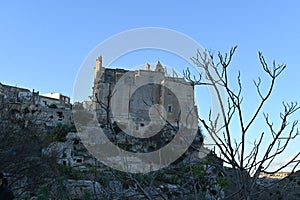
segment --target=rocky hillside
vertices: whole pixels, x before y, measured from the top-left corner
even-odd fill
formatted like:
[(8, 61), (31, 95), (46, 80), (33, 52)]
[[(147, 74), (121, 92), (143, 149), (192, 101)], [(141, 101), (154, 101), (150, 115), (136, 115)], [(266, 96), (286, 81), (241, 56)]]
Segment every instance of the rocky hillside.
[[(7, 143), (6, 151), (13, 150), (11, 160), (2, 160), (6, 167), (4, 173), (9, 180), (9, 185), (18, 199), (37, 199), (41, 200), (56, 199), (145, 199), (225, 199), (236, 191), (232, 169), (224, 167), (222, 161), (213, 153), (201, 147), (203, 141), (200, 131), (187, 152), (169, 166), (159, 170), (142, 174), (134, 174), (117, 171), (106, 166), (91, 155), (82, 143), (77, 133), (69, 132), (70, 128), (62, 126), (54, 130), (42, 140), (35, 132), (23, 132), (27, 137), (20, 137), (18, 141), (22, 144), (13, 148)], [(273, 185), (268, 184), (262, 179), (258, 180), (257, 188), (263, 191), (256, 194), (254, 199), (299, 199), (299, 192), (300, 179), (299, 173), (295, 173)], [(137, 152), (148, 152), (166, 145), (175, 136), (172, 129), (165, 128), (153, 141), (144, 143), (123, 135), (120, 130), (113, 130), (117, 135), (108, 134), (108, 138), (125, 149)], [(204, 153), (209, 155), (203, 159), (199, 159), (199, 155)], [(17, 139), (15, 135), (5, 139), (13, 140)]]
[[(300, 199), (300, 171), (298, 171), (280, 180), (274, 181), (270, 183), (272, 184), (262, 184), (259, 186), (263, 188), (263, 192), (257, 194), (257, 199), (262, 200), (267, 199), (271, 199), (286, 200), (284, 199), (293, 200)], [(263, 187), (268, 186), (270, 187), (265, 188)]]
[[(199, 159), (197, 155), (200, 151), (200, 143), (201, 139), (197, 138), (193, 144), (193, 148), (199, 147), (198, 151), (190, 150), (178, 160), (171, 165), (163, 169), (145, 174), (132, 174), (118, 171), (107, 167), (93, 157), (85, 148), (81, 142), (79, 137), (74, 133), (69, 133), (66, 138), (66, 141), (62, 142), (57, 141), (50, 144), (47, 148), (43, 149), (43, 154), (46, 156), (55, 154), (57, 157), (57, 162), (64, 174), (60, 180), (60, 184), (64, 185), (65, 191), (60, 193), (71, 199), (98, 199), (96, 198), (118, 199), (201, 199), (205, 198), (210, 199), (220, 199), (224, 198), (224, 192), (223, 188), (228, 186), (229, 180), (222, 175), (223, 164), (211, 153), (206, 159)], [(146, 145), (129, 145), (136, 151), (147, 151)], [(166, 134), (161, 136), (165, 142), (169, 141), (164, 137), (170, 137)], [(55, 188), (48, 187), (49, 190), (55, 190)], [(41, 190), (34, 193), (39, 194)]]

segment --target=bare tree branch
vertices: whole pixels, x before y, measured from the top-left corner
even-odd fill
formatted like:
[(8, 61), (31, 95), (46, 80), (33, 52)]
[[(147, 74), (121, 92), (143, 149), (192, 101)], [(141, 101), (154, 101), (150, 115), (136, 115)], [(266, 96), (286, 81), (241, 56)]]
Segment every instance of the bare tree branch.
[[(268, 169), (277, 157), (284, 152), (290, 143), (290, 141), (295, 139), (299, 134), (297, 127), (298, 123), (297, 119), (290, 124), (288, 118), (300, 109), (297, 103), (283, 103), (284, 111), (280, 114), (281, 126), (276, 130), (273, 123), (270, 121), (268, 113), (263, 113), (266, 125), (271, 135), (272, 139), (266, 148), (262, 147), (265, 133), (260, 134), (259, 138), (252, 143), (250, 149), (246, 138), (251, 137), (249, 131), (262, 111), (263, 107), (270, 98), (270, 96), (273, 91), (275, 83), (280, 74), (286, 69), (286, 65), (277, 65), (274, 60), (271, 67), (269, 67), (262, 53), (258, 53), (260, 64), (263, 70), (270, 79), (270, 83), (266, 92), (262, 92), (261, 87), (262, 81), (259, 76), (257, 81), (253, 82), (260, 100), (251, 117), (245, 120), (242, 103), (243, 99), (242, 95), (243, 89), (241, 81), (241, 72), (238, 73), (237, 81), (238, 91), (232, 90), (229, 81), (228, 74), (228, 70), (237, 47), (233, 47), (229, 52), (224, 54), (218, 53), (218, 60), (215, 65), (215, 59), (212, 53), (197, 51), (197, 55), (191, 59), (203, 71), (197, 80), (188, 69), (184, 74), (185, 78), (194, 86), (204, 86), (211, 87), (216, 96), (220, 109), (220, 114), (213, 119), (210, 111), (207, 121), (200, 117), (200, 121), (215, 143), (218, 148), (225, 163), (230, 164), (232, 168), (236, 170), (237, 185), (239, 189), (236, 194), (240, 194), (246, 199), (250, 198), (256, 181), (261, 172), (271, 173), (275, 173), (293, 164), (293, 172), (299, 164), (299, 152), (287, 163), (275, 170), (268, 172)], [(239, 143), (232, 135), (231, 128), (234, 124), (233, 118), (237, 119), (239, 127), (234, 126), (234, 131), (239, 132), (241, 137)], [(227, 105), (223, 101), (220, 90), (224, 91), (227, 98)], [(247, 174), (253, 175), (254, 179), (250, 179)], [(221, 126), (217, 123), (223, 119)], [(222, 137), (217, 134), (222, 133)], [(266, 149), (262, 154), (262, 149)]]

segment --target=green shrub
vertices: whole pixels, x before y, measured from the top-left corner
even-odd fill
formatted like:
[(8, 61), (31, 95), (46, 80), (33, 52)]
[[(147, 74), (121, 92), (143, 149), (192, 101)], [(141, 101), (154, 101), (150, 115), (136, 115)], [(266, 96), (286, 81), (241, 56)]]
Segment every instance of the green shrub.
[(69, 132), (76, 132), (76, 128), (74, 124), (59, 124), (51, 130), (47, 137), (47, 141), (52, 142), (57, 141), (64, 142), (66, 141), (66, 137)]

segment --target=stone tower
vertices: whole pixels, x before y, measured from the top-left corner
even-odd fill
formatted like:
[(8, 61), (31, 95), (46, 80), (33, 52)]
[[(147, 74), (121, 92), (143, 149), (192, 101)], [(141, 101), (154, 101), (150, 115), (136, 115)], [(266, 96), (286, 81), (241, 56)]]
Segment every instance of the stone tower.
[(95, 66), (94, 69), (94, 81), (98, 78), (100, 78), (100, 76), (99, 76), (101, 72), (102, 64), (102, 56), (99, 56), (96, 60)]
[(95, 97), (98, 95), (99, 89), (99, 82), (100, 84), (102, 74), (104, 70), (104, 67), (102, 65), (102, 56), (99, 56), (96, 60), (96, 62), (94, 68), (94, 76), (93, 91), (93, 95), (92, 99), (93, 103), (93, 109), (97, 109), (97, 104), (94, 102), (96, 102), (98, 97)]

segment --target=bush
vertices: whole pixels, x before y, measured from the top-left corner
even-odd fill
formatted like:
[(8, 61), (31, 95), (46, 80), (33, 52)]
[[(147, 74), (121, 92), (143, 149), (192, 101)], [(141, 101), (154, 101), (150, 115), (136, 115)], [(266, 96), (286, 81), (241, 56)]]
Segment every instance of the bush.
[(59, 124), (51, 130), (48, 136), (48, 141), (51, 142), (57, 141), (64, 142), (66, 141), (66, 137), (69, 132), (76, 132), (76, 129), (74, 124), (69, 125), (65, 124)]

